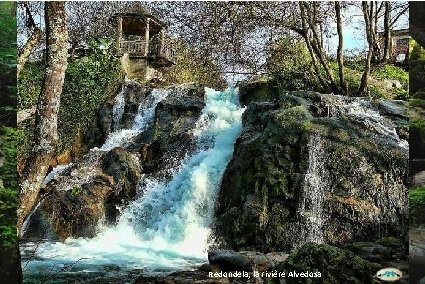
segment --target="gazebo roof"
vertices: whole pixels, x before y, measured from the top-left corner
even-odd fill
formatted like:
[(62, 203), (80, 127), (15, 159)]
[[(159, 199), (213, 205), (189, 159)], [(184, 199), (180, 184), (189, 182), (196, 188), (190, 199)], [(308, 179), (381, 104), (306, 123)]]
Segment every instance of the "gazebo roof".
[(144, 21), (148, 18), (156, 25), (161, 27), (165, 27), (167, 26), (164, 22), (160, 20), (155, 16), (151, 14), (147, 13), (125, 12), (126, 13), (121, 12), (120, 13), (116, 13), (111, 16), (109, 20), (110, 24), (116, 24), (117, 19), (120, 18), (130, 18), (142, 20)]

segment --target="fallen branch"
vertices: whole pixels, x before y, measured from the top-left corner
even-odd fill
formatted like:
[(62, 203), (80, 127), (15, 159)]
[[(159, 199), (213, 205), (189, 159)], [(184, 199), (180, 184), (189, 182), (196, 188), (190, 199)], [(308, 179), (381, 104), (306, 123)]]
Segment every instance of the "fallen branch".
[(18, 124), (24, 121), (29, 119), (35, 114), (36, 110), (36, 106), (34, 106), (28, 109), (25, 109), (17, 112), (17, 122)]

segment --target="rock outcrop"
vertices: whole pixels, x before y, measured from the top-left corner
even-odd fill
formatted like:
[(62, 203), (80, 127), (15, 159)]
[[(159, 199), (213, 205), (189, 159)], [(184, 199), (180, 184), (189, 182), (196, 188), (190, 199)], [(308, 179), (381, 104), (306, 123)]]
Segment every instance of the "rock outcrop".
[[(236, 143), (234, 154), (225, 172), (217, 202), (215, 230), (218, 242), (231, 249), (242, 250), (256, 250), (265, 252), (280, 250), (288, 251), (308, 242), (340, 244), (361, 240), (372, 240), (385, 236), (399, 237), (406, 234), (408, 210), (408, 193), (407, 189), (408, 171), (407, 128), (406, 112), (398, 102), (390, 101), (373, 102), (359, 98), (351, 98), (308, 92), (280, 92), (264, 82), (256, 83), (252, 86), (246, 85), (241, 90), (241, 98), (248, 106), (243, 118), (243, 131)], [(254, 95), (250, 96), (251, 89), (255, 89)], [(259, 83), (261, 92), (257, 91)]]
[[(42, 238), (47, 238), (63, 240), (69, 237), (94, 237), (100, 226), (116, 223), (121, 208), (141, 194), (140, 186), (143, 182), (142, 175), (146, 177), (167, 178), (170, 173), (170, 169), (178, 165), (185, 156), (195, 149), (195, 141), (191, 132), (204, 107), (204, 87), (188, 84), (173, 86), (167, 89), (168, 95), (164, 100), (153, 106), (151, 120), (143, 121), (147, 125), (135, 136), (130, 136), (119, 145), (105, 150), (101, 148), (94, 149), (75, 162), (62, 169), (53, 177), (48, 178), (46, 186), (39, 197), (40, 201), (27, 220), (22, 238), (26, 240), (38, 240)], [(146, 88), (135, 82), (126, 82), (119, 96), (123, 97), (122, 113), (118, 116), (112, 115), (117, 106), (110, 102), (106, 102), (99, 108), (99, 127), (105, 137), (115, 130), (126, 129), (134, 129), (133, 125), (140, 108), (153, 90)], [(149, 99), (147, 103), (153, 104)]]
[(95, 237), (99, 225), (108, 224), (115, 222), (119, 212), (118, 207), (123, 206), (136, 196), (141, 170), (137, 158), (122, 148), (115, 148), (108, 152), (89, 153), (85, 159), (72, 165), (48, 183), (44, 191), (44, 196), (28, 219), (22, 239), (35, 239), (50, 238), (63, 240), (69, 237)]

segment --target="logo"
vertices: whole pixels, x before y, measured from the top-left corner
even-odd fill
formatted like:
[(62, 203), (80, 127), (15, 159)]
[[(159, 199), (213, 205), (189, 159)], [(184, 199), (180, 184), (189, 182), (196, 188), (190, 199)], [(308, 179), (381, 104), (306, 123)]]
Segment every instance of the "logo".
[(402, 273), (399, 269), (393, 268), (386, 268), (379, 270), (376, 275), (378, 279), (389, 282), (393, 282), (398, 280), (401, 279), (402, 275)]

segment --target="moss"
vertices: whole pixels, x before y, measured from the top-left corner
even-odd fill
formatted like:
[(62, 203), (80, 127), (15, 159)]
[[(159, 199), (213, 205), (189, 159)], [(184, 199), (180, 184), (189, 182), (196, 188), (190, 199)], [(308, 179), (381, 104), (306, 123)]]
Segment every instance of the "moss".
[(290, 108), (284, 109), (278, 112), (276, 115), (277, 120), (280, 122), (283, 127), (298, 125), (299, 129), (304, 129), (306, 128), (306, 124), (308, 124), (312, 118), (312, 116), (306, 108), (305, 106), (296, 106)]
[(330, 284), (337, 283), (373, 283), (372, 275), (374, 274), (371, 264), (353, 253), (349, 251), (332, 246), (321, 244), (320, 245), (310, 243), (304, 245), (290, 255), (287, 261), (277, 267), (277, 271), (300, 271), (321, 272), (321, 278), (310, 278), (309, 280), (300, 278), (287, 278), (285, 283), (326, 283)]
[(74, 186), (71, 190), (71, 195), (74, 196), (78, 195), (82, 192), (82, 188), (79, 186)]
[[(107, 54), (91, 54), (91, 55), (76, 59), (70, 62), (67, 69), (61, 99), (58, 121), (59, 142), (58, 144), (59, 152), (69, 149), (78, 133), (83, 132), (92, 127), (94, 122), (97, 108), (112, 92), (116, 92), (117, 85), (123, 80), (123, 76), (119, 61)], [(44, 67), (41, 62), (27, 64), (24, 68), (19, 79), (18, 86), (18, 96), (19, 108), (22, 109), (35, 105), (40, 92), (43, 78)], [(29, 120), (20, 125), (19, 133), (20, 135), (20, 146), (19, 153), (24, 155), (29, 150), (34, 120)]]
[(410, 207), (409, 205), (410, 215), (410, 219), (411, 225), (416, 226), (418, 226), (425, 225), (425, 186), (420, 186), (422, 187), (415, 188), (410, 190), (409, 195)]
[(17, 193), (16, 174), (16, 151), (17, 147), (15, 133), (17, 132), (12, 128), (4, 128), (1, 130), (0, 147), (0, 151), (5, 160), (0, 169), (0, 177), (4, 184), (5, 188), (0, 188), (0, 243), (3, 246), (9, 247), (16, 244), (16, 208), (18, 191)]

